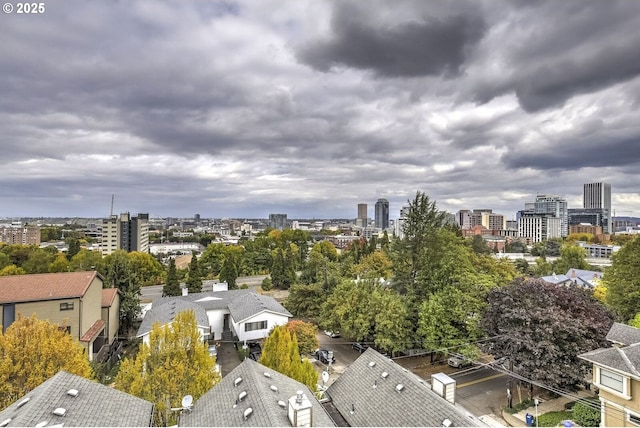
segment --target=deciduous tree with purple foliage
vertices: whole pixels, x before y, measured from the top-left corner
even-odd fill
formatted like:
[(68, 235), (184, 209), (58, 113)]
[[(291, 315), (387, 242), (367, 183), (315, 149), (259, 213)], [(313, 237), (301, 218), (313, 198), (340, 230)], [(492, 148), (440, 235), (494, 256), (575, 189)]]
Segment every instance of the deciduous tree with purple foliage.
[(557, 388), (575, 390), (582, 382), (589, 367), (584, 361), (578, 359), (578, 355), (606, 345), (605, 338), (613, 322), (612, 314), (586, 290), (576, 287), (566, 287), (554, 285), (538, 279), (524, 279), (520, 278), (505, 287), (493, 289), (488, 295), (488, 306), (481, 324), (490, 339), (486, 345), (486, 350), (497, 358), (506, 357), (511, 361), (515, 373), (535, 382)]

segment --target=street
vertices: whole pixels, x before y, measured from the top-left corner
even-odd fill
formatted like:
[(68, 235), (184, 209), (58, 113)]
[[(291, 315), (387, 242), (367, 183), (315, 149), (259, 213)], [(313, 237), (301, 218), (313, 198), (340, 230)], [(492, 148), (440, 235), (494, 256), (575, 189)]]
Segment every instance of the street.
[[(147, 286), (141, 288), (141, 301), (144, 303), (152, 302), (156, 298), (162, 296), (162, 292), (163, 284), (159, 285)], [(239, 277), (236, 279), (236, 283), (239, 287), (246, 283), (250, 289), (256, 290), (261, 285), (263, 280), (268, 275), (257, 275), (255, 276), (251, 276)], [(208, 292), (212, 291), (213, 284), (220, 281), (214, 280), (204, 280), (203, 285), (202, 292)]]
[(507, 404), (506, 392), (508, 376), (502, 373), (493, 370), (489, 368), (476, 368), (469, 371), (465, 370), (459, 374), (454, 373), (449, 375), (457, 381), (456, 396), (456, 401), (472, 413), (478, 416), (490, 414), (501, 415), (501, 408)]

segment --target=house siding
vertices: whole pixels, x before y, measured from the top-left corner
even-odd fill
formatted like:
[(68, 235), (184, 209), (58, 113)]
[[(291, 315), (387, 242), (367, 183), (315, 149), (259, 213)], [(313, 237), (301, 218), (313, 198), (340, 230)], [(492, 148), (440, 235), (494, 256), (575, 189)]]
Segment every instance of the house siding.
[(101, 317), (105, 322), (106, 328), (105, 334), (108, 339), (108, 343), (112, 344), (117, 336), (119, 328), (119, 316), (120, 296), (116, 292), (112, 305), (109, 307), (103, 307), (101, 311)]
[[(627, 400), (601, 387), (599, 391), (599, 395), (602, 406), (602, 415), (601, 426), (610, 427), (610, 426), (623, 427), (637, 427), (638, 425), (629, 422), (627, 415), (629, 411), (640, 416), (640, 381), (626, 377), (625, 380), (631, 400)], [(594, 384), (596, 380), (594, 375)]]
[(82, 299), (82, 304), (80, 316), (81, 318), (81, 336), (88, 331), (97, 320), (101, 319), (102, 287), (102, 281), (96, 276), (86, 291)]
[[(289, 319), (287, 316), (282, 315), (269, 312), (262, 312), (239, 323), (235, 320), (231, 319), (232, 326), (236, 333), (239, 340), (244, 341), (260, 340), (267, 337), (272, 328), (278, 325), (282, 325), (287, 323)], [(260, 322), (262, 321), (267, 321), (267, 328), (265, 329), (244, 332), (245, 324), (253, 322)]]
[[(29, 317), (35, 314), (38, 319), (43, 320), (47, 320), (52, 323), (69, 326), (71, 335), (77, 340), (81, 337), (80, 310), (80, 298), (41, 301), (20, 303), (15, 304), (16, 321), (18, 316)], [(73, 309), (69, 310), (60, 310), (60, 305), (63, 303), (73, 304)]]

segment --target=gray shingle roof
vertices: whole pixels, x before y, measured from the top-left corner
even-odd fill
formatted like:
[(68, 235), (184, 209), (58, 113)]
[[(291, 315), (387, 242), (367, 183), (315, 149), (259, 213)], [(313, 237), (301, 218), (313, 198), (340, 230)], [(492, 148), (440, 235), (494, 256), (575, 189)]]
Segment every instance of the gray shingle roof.
[(249, 293), (245, 295), (237, 297), (229, 303), (229, 310), (231, 315), (236, 322), (241, 322), (253, 316), (266, 311), (284, 315), (292, 318), (292, 314), (288, 311), (273, 298), (255, 293)]
[(619, 345), (626, 346), (637, 343), (640, 343), (640, 329), (635, 327), (624, 324), (618, 323), (614, 323), (611, 328), (606, 337), (607, 340), (614, 343)]
[(579, 355), (580, 358), (602, 367), (607, 367), (635, 378), (640, 379), (640, 349), (640, 343), (621, 348), (617, 347), (607, 348), (602, 348)]
[[(288, 419), (287, 413), (288, 399), (296, 395), (297, 391), (303, 391), (312, 404), (313, 420), (313, 426), (335, 426), (323, 407), (305, 385), (247, 358), (194, 403), (192, 411), (181, 414), (179, 426), (245, 426), (282, 427), (291, 426)], [(245, 410), (250, 407), (254, 410), (251, 415), (246, 421), (243, 416)], [(242, 401), (237, 402), (238, 397), (245, 390), (246, 396)], [(284, 408), (279, 405), (278, 400), (287, 404)], [(236, 385), (236, 379), (243, 379), (240, 383)], [(266, 377), (264, 373), (268, 373), (270, 377)]]
[[(0, 422), (10, 419), (6, 426), (10, 427), (21, 426), (33, 426), (46, 421), (48, 425), (61, 424), (72, 427), (76, 426), (93, 427), (144, 427), (152, 425), (153, 403), (147, 401), (98, 383), (64, 371), (61, 371), (12, 404), (0, 413)], [(64, 416), (55, 415), (53, 411), (58, 408), (66, 409)], [(73, 397), (66, 392), (72, 389), (78, 390), (77, 396)]]
[(172, 321), (178, 313), (187, 310), (193, 310), (196, 317), (196, 322), (198, 326), (209, 327), (209, 322), (206, 311), (201, 305), (175, 298), (164, 302), (158, 305), (154, 304), (151, 309), (147, 311), (137, 333), (137, 338), (149, 333), (152, 329), (154, 324), (157, 322), (161, 325), (165, 325)]
[[(453, 426), (485, 426), (482, 422), (474, 418), (462, 409), (447, 401), (431, 390), (428, 382), (370, 348), (349, 366), (341, 376), (328, 388), (327, 393), (333, 404), (343, 416), (350, 426), (442, 426), (445, 419), (449, 419)], [(385, 371), (389, 375), (385, 377), (381, 376)]]

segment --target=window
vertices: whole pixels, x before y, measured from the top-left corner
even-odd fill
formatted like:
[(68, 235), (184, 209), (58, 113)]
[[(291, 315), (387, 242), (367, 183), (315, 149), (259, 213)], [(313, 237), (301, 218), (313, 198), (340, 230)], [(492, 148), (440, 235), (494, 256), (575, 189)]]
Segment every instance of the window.
[(245, 332), (258, 330), (262, 330), (267, 329), (267, 321), (260, 321), (258, 322), (254, 322), (246, 323), (245, 326)]
[(74, 309), (74, 303), (72, 302), (67, 302), (63, 303), (60, 303), (60, 309), (61, 311), (72, 310)]
[(624, 393), (624, 380), (623, 376), (615, 373), (611, 371), (600, 368), (600, 376), (599, 383), (600, 385), (615, 391), (622, 393)]
[(628, 421), (635, 425), (640, 426), (640, 415), (635, 414), (631, 413), (628, 413)]

